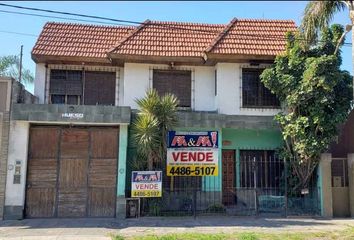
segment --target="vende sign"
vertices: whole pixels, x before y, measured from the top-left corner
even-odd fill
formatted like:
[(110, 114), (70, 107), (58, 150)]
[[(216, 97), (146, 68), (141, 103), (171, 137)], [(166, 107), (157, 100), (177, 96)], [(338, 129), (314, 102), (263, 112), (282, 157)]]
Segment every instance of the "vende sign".
[(131, 196), (134, 197), (161, 197), (162, 195), (162, 172), (160, 171), (132, 171), (132, 177)]
[(167, 163), (167, 176), (218, 176), (218, 131), (186, 132), (182, 132), (170, 131), (168, 134)]

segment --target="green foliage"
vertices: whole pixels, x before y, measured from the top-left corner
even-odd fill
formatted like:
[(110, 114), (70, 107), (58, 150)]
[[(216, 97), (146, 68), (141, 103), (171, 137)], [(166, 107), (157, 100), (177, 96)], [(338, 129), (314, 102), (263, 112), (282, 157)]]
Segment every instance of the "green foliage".
[(147, 160), (148, 169), (151, 170), (157, 166), (161, 166), (165, 159), (166, 155), (166, 141), (167, 131), (173, 128), (177, 123), (177, 113), (178, 99), (172, 94), (167, 94), (161, 97), (160, 97), (155, 89), (152, 89), (147, 92), (145, 97), (141, 99), (137, 99), (136, 101), (139, 107), (139, 111), (135, 120), (133, 123), (133, 137), (136, 143), (137, 151), (142, 158)]
[(116, 236), (111, 236), (112, 240), (124, 240), (125, 238), (123, 236), (119, 235), (114, 235)]
[(300, 28), (305, 37), (309, 41), (307, 42), (311, 44), (317, 40), (319, 33), (328, 27), (329, 23), (333, 18), (336, 13), (342, 11), (347, 7), (345, 2), (351, 2), (349, 1), (330, 0), (332, 1), (310, 1), (307, 5), (305, 9), (303, 17)]
[(214, 203), (216, 204), (213, 204), (209, 206), (208, 207), (206, 210), (206, 212), (211, 213), (225, 213), (226, 211), (226, 207), (225, 209), (224, 205), (218, 203)]
[(262, 81), (266, 87), (276, 94), (281, 102), (284, 111), (274, 117), (280, 125), (285, 143), (285, 148), (282, 154), (290, 160), (294, 172), (301, 182), (294, 188), (306, 187), (315, 167), (317, 166), (320, 154), (326, 150), (330, 144), (338, 134), (337, 126), (345, 121), (351, 109), (351, 102), (353, 94), (352, 78), (348, 72), (340, 69), (341, 60), (340, 53), (333, 55), (336, 45), (336, 39), (343, 34), (343, 27), (339, 25), (334, 25), (330, 28), (324, 29), (321, 36), (321, 41), (318, 45), (314, 45), (309, 49), (304, 49), (298, 34), (289, 33), (287, 36), (288, 40), (286, 52), (276, 57), (275, 64), (271, 68), (264, 70), (261, 76)]
[[(19, 75), (20, 69), (19, 71), (20, 65), (20, 60), (18, 56), (14, 55), (9, 55), (11, 56), (6, 56), (0, 57), (0, 76), (4, 76), (11, 77), (17, 80), (19, 80)], [(27, 69), (22, 68), (22, 82), (27, 83), (32, 83), (34, 80), (33, 74)]]

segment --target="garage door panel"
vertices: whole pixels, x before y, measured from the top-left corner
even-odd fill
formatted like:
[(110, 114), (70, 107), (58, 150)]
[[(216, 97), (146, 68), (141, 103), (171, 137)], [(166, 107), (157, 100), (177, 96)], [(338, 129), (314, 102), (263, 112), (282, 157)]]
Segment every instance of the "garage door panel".
[(86, 216), (86, 208), (87, 194), (87, 190), (82, 188), (76, 189), (72, 188), (68, 188), (66, 189), (61, 189), (59, 190), (58, 199), (58, 217), (82, 217)]
[(56, 128), (49, 128), (45, 127), (39, 128), (32, 128), (31, 131), (31, 137), (29, 150), (29, 154), (31, 158), (56, 158), (58, 154), (58, 145), (59, 139), (60, 129)]
[(27, 217), (31, 218), (42, 217), (52, 217), (54, 216), (55, 206), (56, 192), (54, 188), (30, 188), (27, 190), (26, 209), (26, 213)]
[(89, 198), (88, 211), (88, 215), (94, 217), (114, 217), (115, 213), (115, 199), (116, 189), (114, 188), (89, 188)]
[(87, 130), (83, 129), (64, 129), (62, 132), (60, 157), (63, 158), (88, 158), (89, 154), (89, 133)]
[(117, 160), (115, 159), (91, 159), (90, 161), (89, 176), (89, 187), (115, 187), (116, 185), (116, 170)]
[(60, 171), (59, 178), (60, 188), (65, 188), (86, 187), (87, 185), (87, 163), (88, 159), (60, 159)]
[(118, 129), (114, 129), (110, 128), (111, 129), (93, 129), (91, 132), (91, 146), (92, 158), (117, 158), (118, 133)]
[(30, 159), (28, 166), (27, 183), (28, 184), (33, 188), (56, 188), (57, 178), (57, 159)]

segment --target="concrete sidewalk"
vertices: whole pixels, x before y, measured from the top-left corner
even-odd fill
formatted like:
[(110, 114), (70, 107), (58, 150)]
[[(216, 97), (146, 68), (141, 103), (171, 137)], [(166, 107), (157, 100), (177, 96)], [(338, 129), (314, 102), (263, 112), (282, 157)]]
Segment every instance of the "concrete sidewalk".
[(29, 219), (18, 221), (0, 221), (0, 239), (10, 239), (37, 240), (46, 239), (66, 240), (68, 239), (87, 240), (111, 239), (110, 235), (119, 234), (123, 236), (177, 233), (189, 232), (208, 233), (230, 233), (242, 231), (250, 231), (275, 232), (279, 231), (288, 232), (318, 232), (343, 230), (349, 227), (354, 227), (354, 219), (336, 219), (332, 220), (301, 218), (269, 218), (214, 216), (212, 217), (199, 217), (196, 219), (189, 217), (168, 217), (163, 218), (159, 217), (151, 218), (146, 217), (137, 219), (128, 219), (124, 220), (112, 219)]

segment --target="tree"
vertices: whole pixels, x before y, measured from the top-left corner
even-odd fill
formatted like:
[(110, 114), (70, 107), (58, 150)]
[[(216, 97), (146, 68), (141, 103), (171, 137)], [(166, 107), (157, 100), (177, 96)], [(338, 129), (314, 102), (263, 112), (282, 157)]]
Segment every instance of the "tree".
[[(20, 65), (20, 60), (18, 56), (14, 55), (9, 55), (11, 56), (6, 56), (0, 57), (0, 76), (4, 76), (11, 77), (17, 80), (19, 80)], [(33, 75), (32, 74), (28, 69), (23, 69), (22, 67), (22, 73), (21, 82), (26, 83), (33, 83), (34, 79)]]
[[(352, 39), (354, 39), (354, 33), (353, 29), (354, 23), (354, 1), (350, 0), (329, 0), (325, 1), (310, 1), (307, 5), (305, 9), (304, 14), (300, 28), (304, 34), (305, 38), (310, 44), (314, 42), (317, 38), (319, 32), (328, 26), (330, 22), (338, 11), (349, 10), (349, 16), (351, 23), (346, 29), (346, 33), (352, 30)], [(352, 47), (352, 62), (354, 63), (354, 47)], [(353, 65), (353, 72), (354, 70), (354, 64)]]
[(152, 89), (147, 92), (145, 97), (141, 99), (137, 99), (136, 101), (140, 109), (134, 122), (133, 123), (133, 137), (136, 143), (138, 154), (140, 154), (148, 160), (148, 169), (152, 170), (160, 164), (164, 163), (166, 158), (167, 136), (167, 132), (177, 125), (177, 113), (178, 99), (172, 94), (165, 94), (164, 96), (160, 97), (155, 89)]
[(278, 97), (282, 104), (283, 111), (274, 117), (280, 126), (285, 143), (282, 153), (290, 162), (293, 173), (300, 181), (293, 189), (307, 188), (312, 174), (318, 163), (321, 153), (325, 151), (338, 133), (337, 126), (345, 121), (351, 108), (352, 91), (352, 79), (349, 73), (340, 69), (341, 61), (340, 52), (334, 55), (336, 45), (343, 32), (343, 27), (339, 25), (333, 25), (332, 27), (323, 29), (320, 43), (304, 49), (299, 33), (288, 33), (286, 52), (276, 57), (274, 66), (264, 71), (261, 76), (262, 83)]

